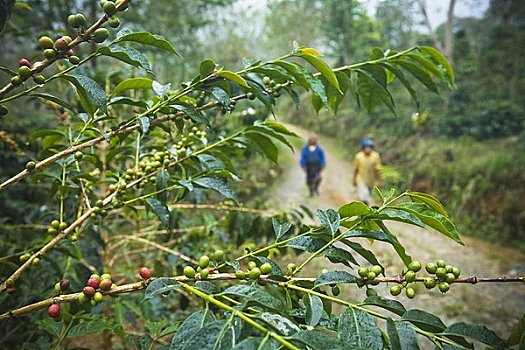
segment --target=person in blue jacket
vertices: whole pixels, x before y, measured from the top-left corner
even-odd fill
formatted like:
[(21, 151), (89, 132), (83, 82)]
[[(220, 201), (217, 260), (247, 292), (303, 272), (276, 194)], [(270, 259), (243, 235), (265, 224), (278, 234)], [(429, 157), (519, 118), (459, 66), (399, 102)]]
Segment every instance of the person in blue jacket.
[(322, 178), (321, 175), (323, 170), (326, 166), (326, 161), (325, 154), (322, 148), (318, 143), (318, 139), (314, 134), (308, 138), (308, 144), (301, 150), (300, 164), (301, 168), (306, 172), (306, 182), (310, 192), (310, 196), (319, 195), (319, 186)]

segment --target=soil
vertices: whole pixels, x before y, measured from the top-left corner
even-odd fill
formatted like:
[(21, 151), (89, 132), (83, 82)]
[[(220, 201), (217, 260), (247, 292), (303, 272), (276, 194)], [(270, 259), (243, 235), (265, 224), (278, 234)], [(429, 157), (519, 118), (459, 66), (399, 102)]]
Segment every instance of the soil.
[[(451, 286), (451, 291), (443, 295), (436, 289), (428, 291), (421, 285), (416, 288), (417, 296), (411, 300), (402, 295), (397, 297), (406, 307), (427, 310), (437, 315), (447, 324), (462, 321), (475, 324), (483, 324), (492, 329), (505, 339), (525, 311), (525, 283), (481, 283), (476, 285), (458, 284)], [(460, 245), (435, 231), (430, 231), (398, 223), (388, 223), (388, 227), (397, 235), (409, 255), (425, 264), (443, 258), (447, 263), (460, 268), (463, 276), (491, 277), (502, 276), (523, 276), (525, 272), (525, 255), (509, 247), (496, 246), (470, 237), (463, 232), (462, 236), (465, 246)], [(298, 165), (301, 142), (297, 145), (295, 153), (283, 151), (281, 162), (284, 170), (280, 178), (269, 192), (272, 204), (283, 210), (295, 208), (302, 204), (309, 206), (314, 212), (318, 208), (337, 208), (346, 203), (356, 200), (356, 191), (352, 185), (351, 162), (355, 151), (355, 147), (343, 147), (332, 140), (320, 138), (320, 142), (326, 153), (327, 167), (323, 174), (319, 197), (309, 198), (305, 180), (305, 175)], [(374, 252), (387, 271), (387, 275), (398, 275), (404, 266), (390, 245), (361, 239), (359, 242)], [(334, 265), (324, 258), (318, 258), (308, 271), (304, 271), (304, 275), (314, 276), (319, 274), (322, 268), (345, 270), (349, 269), (342, 264)], [(366, 298), (364, 289), (356, 289), (354, 285), (341, 286), (345, 298), (358, 302)], [(289, 128), (305, 140), (311, 132), (290, 124)], [(387, 284), (376, 287), (379, 295), (391, 298)], [(422, 348), (434, 348), (423, 342)], [(297, 258), (299, 262), (304, 259), (304, 255)]]

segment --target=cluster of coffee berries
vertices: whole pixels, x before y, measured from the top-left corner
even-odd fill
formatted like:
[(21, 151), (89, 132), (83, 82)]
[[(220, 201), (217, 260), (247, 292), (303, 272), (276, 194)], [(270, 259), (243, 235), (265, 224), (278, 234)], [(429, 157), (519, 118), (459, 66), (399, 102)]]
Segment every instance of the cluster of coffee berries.
[(81, 30), (83, 30), (85, 26), (86, 22), (86, 17), (81, 13), (76, 13), (78, 14), (73, 14), (69, 15), (67, 21), (69, 26), (73, 28), (78, 28)]
[(91, 215), (93, 217), (98, 217), (96, 216), (105, 217), (108, 215), (108, 211), (105, 209), (103, 209), (104, 205), (104, 203), (102, 199), (98, 199), (95, 203), (95, 206), (93, 207), (93, 211)]
[(205, 144), (207, 142), (206, 138), (207, 134), (206, 131), (200, 131), (197, 127), (193, 127), (190, 132), (182, 136), (182, 138), (175, 144), (175, 148), (179, 156), (186, 156), (188, 148), (195, 150), (196, 148), (196, 142), (200, 141), (200, 142)]
[(54, 285), (54, 290), (57, 295), (58, 295), (68, 290), (70, 286), (70, 282), (68, 279), (64, 279)]
[(210, 271), (209, 269), (210, 265), (218, 266), (225, 261), (225, 251), (218, 249), (212, 255), (212, 259), (207, 255), (203, 255), (199, 258), (197, 270), (195, 270), (192, 266), (188, 265), (184, 267), (183, 273), (185, 277), (192, 279), (196, 277), (197, 273), (199, 274), (199, 279), (207, 279), (209, 275)]
[[(43, 53), (44, 57), (48, 60), (52, 60), (58, 58), (68, 57), (70, 62), (73, 64), (77, 64), (81, 61), (79, 57), (74, 55), (74, 52), (70, 49), (70, 45), (72, 41), (72, 38), (68, 36), (64, 36), (60, 37), (54, 41), (50, 37), (46, 36), (41, 36), (38, 41), (39, 46), (43, 49)], [(35, 75), (34, 79), (36, 84), (41, 84), (46, 80), (38, 82), (37, 83)]]
[(450, 285), (459, 277), (461, 273), (459, 268), (449, 265), (443, 260), (439, 260), (435, 263), (430, 263), (426, 264), (425, 269), (430, 275), (434, 275), (436, 277), (428, 277), (424, 279), (424, 284), (427, 289), (431, 289), (438, 285), (439, 290), (443, 293), (445, 293), (450, 290)]
[[(262, 80), (265, 86), (266, 91), (271, 95), (276, 98), (280, 97), (281, 95), (281, 91), (283, 87), (283, 84), (287, 84), (291, 83), (288, 81), (281, 83), (277, 82), (269, 77), (268, 76), (264, 76)], [(252, 97), (247, 95), (248, 99), (252, 99)]]
[(358, 273), (361, 278), (370, 284), (375, 285), (380, 284), (378, 283), (380, 282), (375, 280), (377, 276), (383, 273), (383, 270), (381, 266), (378, 265), (374, 265), (369, 268), (365, 267), (361, 267), (358, 269)]
[[(24, 262), (28, 260), (31, 256), (31, 253), (23, 253), (19, 258), (20, 262)], [(40, 258), (38, 257), (36, 257), (31, 261), (32, 265), (37, 266), (40, 264)]]
[(116, 287), (112, 282), (110, 274), (103, 274), (100, 276), (97, 274), (92, 274), (86, 283), (86, 285), (83, 289), (82, 293), (77, 300), (82, 303), (86, 301), (91, 298), (91, 303), (93, 306), (103, 301), (104, 297), (102, 293), (104, 291), (108, 291)]
[(413, 260), (408, 266), (408, 270), (404, 272), (403, 278), (403, 282), (401, 284), (397, 284), (393, 285), (390, 289), (390, 294), (394, 296), (400, 295), (404, 287), (405, 293), (408, 298), (411, 299), (415, 298), (416, 293), (415, 289), (409, 284), (415, 282), (416, 278), (416, 273), (421, 270), (422, 266), (420, 262)]
[(55, 219), (51, 221), (50, 225), (47, 230), (47, 233), (53, 235), (57, 234), (57, 233), (62, 231), (68, 227), (68, 224), (65, 222), (60, 222), (60, 221)]
[(272, 265), (268, 263), (264, 263), (259, 266), (258, 265), (256, 261), (250, 261), (247, 265), (247, 270), (246, 272), (241, 270), (236, 271), (236, 278), (239, 279), (245, 279), (247, 275), (249, 279), (257, 279), (262, 275), (267, 275), (272, 273), (273, 269)]

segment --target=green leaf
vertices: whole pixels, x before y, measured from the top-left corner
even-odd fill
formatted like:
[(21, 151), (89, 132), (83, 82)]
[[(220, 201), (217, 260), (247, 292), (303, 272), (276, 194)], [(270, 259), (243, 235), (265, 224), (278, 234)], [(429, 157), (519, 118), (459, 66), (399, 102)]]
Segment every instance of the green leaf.
[(398, 64), (408, 71), (418, 80), (426, 87), (434, 93), (439, 94), (439, 91), (436, 84), (434, 82), (428, 72), (424, 70), (414, 63), (402, 60), (395, 60), (394, 63)]
[(393, 320), (391, 318), (387, 318), (387, 333), (390, 341), (390, 345), (392, 350), (403, 350), (401, 343), (400, 337), (395, 324)]
[(147, 58), (139, 51), (131, 47), (124, 47), (116, 45), (117, 46), (104, 46), (100, 47), (97, 51), (98, 54), (106, 56), (115, 58), (136, 68), (140, 68), (145, 70), (148, 74), (153, 74), (150, 64)]
[(499, 349), (508, 349), (508, 346), (504, 340), (500, 338), (497, 334), (483, 325), (473, 325), (462, 322), (458, 322), (453, 324), (445, 329), (442, 334), (449, 336), (453, 336), (466, 337), (479, 342), (486, 344), (492, 348)]
[(520, 339), (523, 345), (525, 345), (525, 313), (524, 313), (521, 318), (515, 326), (514, 326), (508, 339), (508, 343), (510, 346), (514, 346), (520, 344)]
[(327, 228), (331, 234), (333, 238), (337, 232), (338, 232), (340, 224), (340, 217), (338, 212), (332, 209), (328, 209), (325, 211), (319, 209), (315, 212), (324, 227)]
[(167, 294), (175, 289), (180, 288), (180, 285), (175, 280), (168, 278), (158, 278), (153, 281), (147, 286), (143, 300), (143, 302), (148, 300), (156, 296), (163, 294)]
[(335, 246), (331, 246), (322, 251), (322, 254), (328, 258), (331, 262), (336, 263), (341, 263), (349, 267), (353, 264), (357, 265), (357, 262), (349, 251)]
[(314, 252), (318, 250), (324, 246), (327, 242), (321, 238), (313, 237), (297, 237), (292, 240), (286, 244), (286, 247), (289, 247), (310, 252)]
[(37, 139), (40, 138), (47, 136), (56, 136), (60, 138), (66, 138), (65, 134), (57, 130), (44, 129), (40, 129), (33, 132), (29, 135), (28, 140), (30, 142), (32, 142)]
[(124, 91), (132, 89), (151, 89), (153, 84), (153, 80), (146, 78), (138, 77), (134, 77), (136, 78), (131, 78), (124, 80), (117, 85), (113, 91), (112, 95), (114, 96)]
[(402, 318), (402, 319), (411, 323), (425, 331), (434, 333), (438, 333), (443, 332), (446, 328), (445, 324), (436, 316), (425, 311), (416, 309), (406, 311)]
[(360, 348), (372, 350), (382, 350), (384, 347), (381, 332), (370, 315), (364, 311), (348, 308), (340, 315), (338, 325), (338, 335), (343, 344)]
[(148, 107), (148, 106), (145, 100), (138, 99), (134, 99), (129, 97), (123, 96), (118, 96), (111, 98), (108, 102), (108, 106), (115, 104), (119, 104), (128, 105), (139, 107), (145, 109)]
[(319, 331), (313, 331), (306, 330), (297, 332), (292, 335), (291, 340), (299, 342), (308, 346), (308, 349), (319, 350), (340, 350), (347, 349), (346, 344), (344, 344), (339, 340), (324, 333)]
[[(160, 191), (165, 189), (168, 185), (168, 182), (170, 177), (168, 171), (165, 169), (161, 169), (158, 173), (155, 178), (155, 183), (156, 191)], [(157, 199), (162, 203), (166, 203), (166, 202), (168, 198), (168, 191), (163, 191), (157, 194)]]
[(111, 331), (118, 327), (113, 321), (108, 319), (104, 317), (98, 317), (95, 319), (89, 320), (75, 325), (71, 327), (67, 335), (69, 337), (81, 336), (91, 334), (99, 334), (103, 332)]
[(420, 106), (420, 104), (418, 96), (416, 92), (402, 71), (395, 68), (391, 65), (387, 63), (381, 63), (381, 65), (387, 69), (395, 75), (404, 86), (410, 94), (415, 103), (418, 110), (419, 110)]
[(455, 226), (448, 218), (440, 214), (429, 209), (426, 204), (416, 203), (400, 203), (397, 208), (404, 210), (413, 214), (417, 216), (422, 222), (448, 237), (451, 238), (460, 244), (463, 245)]
[(285, 233), (289, 231), (292, 225), (290, 222), (280, 223), (276, 218), (272, 218), (272, 224), (276, 238), (277, 242)]
[(305, 318), (308, 325), (315, 327), (321, 319), (323, 312), (323, 303), (321, 299), (317, 296), (313, 295), (309, 295), (307, 294), (303, 300), (305, 304), (306, 310), (306, 314)]
[(106, 95), (104, 91), (100, 85), (90, 78), (86, 76), (78, 74), (73, 75), (63, 75), (62, 77), (66, 79), (72, 83), (76, 88), (78, 93), (81, 98), (85, 98), (91, 103), (106, 114), (107, 114), (107, 99)]
[(333, 284), (346, 283), (356, 283), (362, 279), (353, 275), (345, 271), (329, 271), (324, 273), (317, 277), (314, 283), (314, 288), (321, 286)]
[(345, 234), (344, 238), (357, 237), (363, 237), (375, 240), (386, 242), (392, 245), (402, 260), (407, 265), (412, 261), (411, 256), (407, 255), (404, 248), (395, 236), (388, 232), (381, 231), (377, 230), (353, 230)]
[(214, 71), (216, 67), (216, 63), (212, 60), (210, 59), (209, 59), (202, 61), (200, 64), (200, 74), (202, 77), (206, 77), (212, 73)]
[(203, 177), (193, 180), (193, 184), (194, 183), (204, 188), (212, 189), (225, 197), (229, 199), (235, 199), (234, 193), (228, 185), (226, 181), (223, 179), (215, 177)]
[(45, 93), (32, 93), (28, 95), (36, 97), (52, 102), (65, 108), (71, 111), (75, 112), (75, 108), (69, 103), (68, 102), (53, 95)]
[(279, 132), (274, 129), (267, 124), (266, 122), (262, 123), (260, 121), (256, 121), (253, 126), (248, 127), (245, 132), (248, 133), (248, 132), (252, 132), (254, 131), (271, 137), (271, 138), (279, 140), (282, 143), (288, 147), (293, 151), (294, 151), (293, 147), (287, 139)]
[(231, 101), (230, 102), (230, 97), (227, 92), (220, 88), (216, 86), (208, 90), (212, 93), (212, 94), (222, 106), (229, 108)]
[(407, 223), (422, 227), (424, 227), (424, 223), (420, 220), (418, 216), (404, 210), (393, 208), (387, 207), (379, 212), (376, 216), (378, 219), (385, 220), (390, 220)]
[(428, 46), (419, 46), (418, 50), (427, 54), (434, 59), (437, 63), (442, 65), (445, 69), (450, 80), (452, 87), (456, 87), (455, 80), (455, 75), (453, 70), (448, 61), (439, 51), (432, 47)]
[(324, 78), (339, 91), (340, 91), (339, 83), (335, 74), (331, 68), (322, 60), (318, 57), (307, 53), (301, 53), (301, 57), (304, 59), (319, 71)]
[(172, 339), (170, 350), (178, 350), (183, 349), (186, 345), (204, 325), (209, 324), (215, 321), (215, 317), (214, 317), (212, 312), (208, 310), (200, 310), (188, 316), (180, 327), (175, 335)]
[(180, 57), (181, 57), (177, 52), (170, 42), (161, 36), (152, 34), (148, 32), (130, 32), (117, 37), (110, 45), (111, 46), (117, 43), (125, 41), (137, 42), (145, 46), (151, 46), (160, 48), (167, 51), (175, 54)]
[(226, 79), (234, 82), (242, 86), (249, 88), (249, 86), (245, 79), (241, 76), (234, 72), (222, 70), (222, 69), (217, 70), (217, 75)]
[(210, 295), (217, 294), (221, 293), (223, 291), (222, 288), (215, 284), (208, 281), (197, 281), (194, 286), (197, 289), (205, 293)]
[(279, 347), (279, 343), (273, 339), (269, 339), (260, 337), (249, 337), (244, 339), (233, 347), (232, 350), (274, 350)]
[(138, 119), (139, 126), (141, 130), (142, 134), (148, 133), (150, 125), (150, 120), (148, 116), (143, 116)]
[(280, 60), (278, 61), (272, 62), (272, 64), (276, 65), (283, 68), (290, 74), (294, 77), (295, 82), (296, 82), (301, 86), (308, 90), (312, 87), (311, 86), (304, 74), (304, 69), (300, 71), (299, 68), (301, 67), (297, 64)]
[(379, 296), (370, 296), (365, 299), (360, 305), (372, 305), (377, 306), (396, 314), (400, 316), (406, 313), (406, 309), (401, 303), (396, 300), (386, 298)]
[(262, 312), (257, 315), (256, 317), (275, 329), (278, 333), (283, 335), (288, 336), (300, 330), (298, 326), (290, 320), (282, 315), (274, 313)]
[(370, 251), (361, 246), (359, 243), (350, 241), (346, 239), (343, 239), (340, 241), (356, 252), (368, 261), (370, 264), (375, 265), (381, 265), (378, 261), (373, 252)]
[(315, 96), (317, 96), (325, 107), (328, 108), (328, 100), (325, 87), (321, 80), (314, 76), (301, 66), (297, 66), (297, 70), (308, 83), (309, 87), (312, 91)]
[(341, 218), (347, 218), (351, 217), (356, 216), (366, 215), (375, 212), (371, 208), (362, 202), (358, 201), (355, 201), (344, 205), (338, 209), (338, 212)]
[(36, 325), (37, 324), (39, 329), (43, 330), (48, 333), (58, 338), (60, 336), (63, 326), (64, 326), (62, 322), (57, 322), (53, 320), (50, 318), (46, 318), (44, 319), (40, 319), (36, 321)]
[(152, 87), (156, 95), (162, 98), (163, 97), (165, 97), (170, 89), (171, 85), (171, 83), (166, 84), (164, 85), (156, 81), (153, 81), (152, 86)]
[[(0, 66), (0, 71), (5, 73), (11, 76), (16, 76), (18, 73), (12, 70), (7, 67), (3, 66)], [(0, 30), (1, 32), (1, 28)]]
[(14, 6), (15, 4), (15, 0), (7, 0), (5, 1), (1, 1), (0, 4), (0, 32), (3, 30), (5, 25), (7, 21), (10, 17)]
[(273, 309), (278, 310), (283, 307), (281, 301), (273, 296), (266, 292), (261, 288), (256, 285), (236, 285), (228, 288), (222, 293), (228, 295), (233, 295), (243, 299), (246, 302), (253, 302), (264, 306)]
[(277, 146), (273, 143), (269, 137), (259, 133), (246, 131), (245, 136), (249, 138), (257, 146), (264, 156), (272, 161), (277, 165), (278, 163), (278, 150)]
[(208, 118), (203, 114), (192, 107), (183, 105), (171, 105), (169, 106), (184, 113), (197, 123), (206, 124), (204, 125), (211, 126)]
[(163, 204), (158, 200), (154, 198), (146, 198), (145, 201), (148, 207), (152, 209), (152, 210), (155, 214), (159, 218), (163, 225), (167, 227), (169, 224), (169, 214), (170, 214), (169, 210), (165, 204)]
[(393, 114), (396, 114), (394, 99), (388, 90), (367, 71), (362, 69), (355, 69), (358, 73), (358, 78), (357, 89), (361, 103), (363, 103), (369, 114), (371, 113), (375, 106), (382, 102), (391, 110)]
[(448, 218), (448, 214), (445, 209), (441, 202), (438, 199), (431, 195), (426, 193), (407, 191), (407, 195), (415, 202), (419, 202), (423, 203), (427, 205), (435, 211), (442, 215)]

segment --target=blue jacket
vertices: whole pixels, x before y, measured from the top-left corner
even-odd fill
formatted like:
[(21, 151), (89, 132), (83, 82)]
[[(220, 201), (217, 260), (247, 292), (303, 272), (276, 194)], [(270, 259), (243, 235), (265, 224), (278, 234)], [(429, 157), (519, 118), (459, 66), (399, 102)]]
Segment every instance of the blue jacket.
[(315, 151), (311, 152), (308, 145), (307, 145), (301, 150), (300, 164), (301, 168), (306, 166), (308, 162), (315, 162), (320, 168), (324, 168), (326, 165), (326, 161), (325, 154), (321, 146), (317, 145)]

